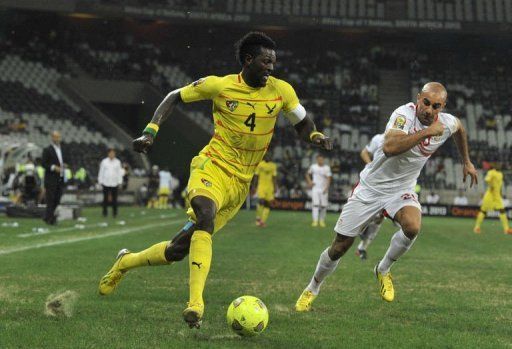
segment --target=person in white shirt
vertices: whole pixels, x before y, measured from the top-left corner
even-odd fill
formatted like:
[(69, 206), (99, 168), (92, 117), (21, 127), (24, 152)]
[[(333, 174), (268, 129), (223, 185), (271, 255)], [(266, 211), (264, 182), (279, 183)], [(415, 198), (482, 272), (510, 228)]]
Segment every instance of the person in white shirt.
[(168, 200), (171, 193), (172, 183), (172, 177), (171, 172), (169, 172), (168, 168), (164, 167), (163, 169), (159, 171), (159, 185), (158, 196), (159, 200), (156, 206), (159, 209), (164, 209), (168, 208)]
[[(378, 233), (384, 220), (384, 216), (381, 211), (375, 215), (375, 217), (362, 232), (359, 236), (360, 236), (361, 240), (358, 246), (356, 251), (356, 255), (363, 261), (367, 259), (367, 250), (372, 241), (374, 240)], [(376, 134), (371, 140), (369, 144), (364, 147), (360, 154), (360, 156), (364, 163), (367, 164), (373, 160), (373, 156), (376, 152), (382, 145), (384, 140), (384, 134)]]
[(122, 183), (123, 169), (120, 160), (116, 158), (116, 151), (112, 148), (108, 150), (108, 156), (101, 161), (98, 176), (98, 182), (103, 188), (103, 202), (102, 206), (103, 210), (103, 215), (105, 218), (108, 214), (108, 207), (110, 203), (112, 205), (113, 217), (116, 217), (118, 213), (118, 205), (117, 201), (118, 193), (118, 188)]
[(463, 182), (469, 174), (472, 186), (477, 183), (477, 172), (469, 157), (467, 134), (461, 122), (453, 115), (442, 112), (446, 104), (447, 93), (442, 83), (430, 82), (425, 85), (417, 96), (416, 104), (409, 103), (396, 109), (391, 116), (386, 128), (384, 142), (374, 155), (373, 161), (366, 166), (360, 175), (360, 182), (344, 207), (335, 228), (336, 236), (331, 246), (324, 250), (321, 254), (313, 277), (297, 301), (295, 307), (297, 311), (309, 311), (313, 301), (319, 293), (321, 285), (327, 276), (335, 270), (341, 258), (351, 246), (356, 236), (364, 229), (376, 214), (385, 210), (386, 214), (400, 225), (400, 229), (393, 235), (388, 249), (381, 261), (376, 265), (374, 271), (379, 283), (380, 294), (383, 300), (390, 302), (394, 300), (394, 289), (390, 269), (395, 262), (410, 249), (416, 239), (421, 227), (421, 206), (414, 191), (414, 186), (421, 171), (430, 156), (452, 135), (463, 163)]
[(433, 192), (430, 192), (426, 199), (427, 204), (438, 204), (440, 199), (440, 196), (437, 194)]
[(306, 180), (309, 188), (312, 189), (312, 220), (313, 218), (312, 226), (315, 227), (319, 225), (321, 227), (325, 227), (325, 219), (328, 203), (328, 192), (332, 177), (331, 168), (325, 164), (325, 160), (323, 156), (319, 154), (316, 158), (317, 162), (316, 164), (311, 165), (306, 175)]
[(453, 204), (459, 206), (466, 206), (470, 203), (468, 203), (468, 198), (464, 195), (464, 191), (460, 190), (458, 194), (454, 199), (454, 200)]

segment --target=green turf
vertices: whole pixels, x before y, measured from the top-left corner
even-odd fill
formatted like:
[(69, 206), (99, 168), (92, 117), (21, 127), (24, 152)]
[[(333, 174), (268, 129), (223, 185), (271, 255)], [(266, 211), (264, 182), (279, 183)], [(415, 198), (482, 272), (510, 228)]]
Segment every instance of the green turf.
[[(315, 311), (299, 315), (291, 309), (311, 276), (319, 255), (332, 239), (332, 228), (314, 229), (309, 226), (310, 216), (306, 213), (272, 212), (267, 229), (258, 229), (253, 224), (254, 212), (243, 211), (214, 238), (213, 262), (205, 292), (206, 312), (201, 330), (189, 330), (180, 318), (188, 295), (188, 267), (186, 263), (141, 269), (130, 272), (117, 291), (107, 298), (97, 295), (97, 281), (109, 268), (118, 249), (125, 246), (135, 251), (169, 238), (182, 225), (184, 214), (180, 211), (160, 211), (123, 208), (119, 220), (102, 220), (97, 209), (87, 209), (84, 214), (88, 219), (84, 230), (72, 229), (77, 222), (66, 222), (44, 234), (32, 234), (32, 229), (42, 225), (36, 220), (21, 220), (18, 228), (0, 227), (0, 348), (399, 348), (487, 348), (512, 347), (512, 236), (502, 235), (498, 220), (484, 221), (482, 235), (472, 234), (472, 219), (424, 218), (423, 232), (414, 248), (393, 267), (396, 293), (395, 302), (388, 304), (380, 299), (372, 268), (385, 251), (394, 228), (388, 221), (369, 250), (369, 261), (362, 262), (350, 251), (343, 259), (336, 273), (328, 279), (315, 303)], [(259, 337), (242, 339), (231, 333), (225, 322), (225, 312), (232, 299), (245, 294), (259, 296), (271, 311), (268, 329)], [(66, 290), (76, 291), (79, 297), (71, 318), (50, 318), (44, 315), (44, 305), (47, 295)], [(328, 227), (334, 226), (338, 215), (328, 215)], [(104, 221), (109, 227), (90, 226)], [(116, 223), (122, 219), (127, 223), (123, 226)], [(0, 223), (13, 221), (2, 218)]]

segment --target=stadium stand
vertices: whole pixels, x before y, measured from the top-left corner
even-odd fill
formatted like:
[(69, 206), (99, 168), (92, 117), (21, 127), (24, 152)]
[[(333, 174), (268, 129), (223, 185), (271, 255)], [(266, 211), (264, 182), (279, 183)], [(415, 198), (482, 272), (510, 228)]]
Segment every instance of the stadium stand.
[[(278, 61), (275, 75), (288, 81), (295, 87), (302, 102), (321, 130), (335, 140), (335, 148), (330, 157), (334, 175), (331, 196), (336, 199), (345, 198), (347, 187), (355, 183), (363, 166), (358, 154), (375, 133), (381, 132), (379, 91), (381, 70), (405, 69), (410, 74), (410, 96), (414, 100), (419, 87), (428, 80), (445, 82), (450, 94), (448, 111), (459, 117), (468, 130), (472, 154), (480, 168), (484, 160), (510, 162), (512, 143), (512, 118), (506, 93), (512, 86), (506, 62), (507, 52), (484, 55), (485, 62), (472, 58), (482, 56), (470, 54), (465, 50), (450, 49), (450, 54), (437, 55), (427, 50), (404, 50), (395, 40), (378, 45), (372, 42), (325, 40), (324, 33), (307, 33), (297, 39), (291, 34), (279, 34)], [(110, 144), (122, 149), (122, 145), (109, 137), (81, 115), (81, 110), (61, 92), (55, 83), (61, 77), (84, 75), (98, 79), (148, 81), (163, 94), (209, 74), (222, 75), (235, 72), (232, 50), (218, 47), (232, 47), (233, 41), (241, 34), (229, 27), (204, 27), (204, 38), (197, 38), (193, 47), (187, 44), (186, 26), (173, 28), (174, 32), (159, 41), (150, 39), (133, 31), (121, 31), (117, 21), (103, 21), (105, 32), (67, 24), (59, 29), (65, 44), (53, 45), (51, 28), (48, 35), (31, 40), (24, 49), (11, 43), (6, 45), (7, 53), (0, 62), (0, 86), (8, 92), (0, 97), (1, 120), (30, 119), (26, 126), (27, 138), (43, 146), (48, 142), (46, 135), (54, 125), (69, 127), (68, 142), (77, 152), (72, 161), (83, 162), (94, 173), (99, 157)], [(272, 146), (273, 158), (281, 164), (280, 181), (283, 197), (305, 195), (304, 173), (314, 159), (316, 150), (299, 143), (284, 118), (279, 118)], [(441, 149), (427, 166), (419, 182), (426, 188), (461, 190), (461, 167), (458, 163), (456, 149), (454, 145)], [(207, 133), (213, 133), (209, 104), (195, 104), (186, 107), (186, 115)], [(228, 2), (234, 11), (245, 11), (243, 5), (260, 6), (261, 1)], [(422, 2), (408, 1), (409, 15), (414, 16), (411, 6), (420, 11)], [(41, 46), (52, 51), (51, 58), (41, 55)], [(197, 42), (207, 42), (215, 37), (215, 45), (198, 45)], [(86, 158), (77, 154), (84, 146), (88, 149)], [(438, 70), (439, 66), (451, 67), (450, 71)], [(214, 6), (209, 1), (196, 6)], [(307, 48), (301, 43), (305, 40), (311, 43)], [(120, 156), (130, 159), (127, 151)]]

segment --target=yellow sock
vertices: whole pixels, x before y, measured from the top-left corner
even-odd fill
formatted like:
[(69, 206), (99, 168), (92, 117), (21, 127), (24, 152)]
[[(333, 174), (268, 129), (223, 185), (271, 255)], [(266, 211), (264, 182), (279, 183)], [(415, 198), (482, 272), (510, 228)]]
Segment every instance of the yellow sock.
[(170, 264), (171, 262), (167, 261), (165, 257), (165, 250), (168, 244), (168, 241), (163, 241), (152, 246), (140, 252), (136, 253), (131, 253), (124, 256), (121, 261), (119, 267), (123, 270), (129, 270), (137, 267), (144, 266), (152, 266)]
[(164, 209), (165, 207), (165, 198), (164, 196), (160, 196), (159, 198), (158, 207), (160, 209)]
[(256, 217), (257, 219), (262, 217), (262, 212), (263, 206), (259, 204), (257, 204), (256, 213)]
[(480, 211), (477, 216), (475, 226), (475, 228), (480, 228), (481, 225), (485, 217), (485, 214), (481, 211)]
[(262, 212), (261, 220), (265, 223), (267, 220), (270, 212), (270, 208), (268, 207), (263, 207)]
[(504, 231), (506, 233), (509, 228), (508, 219), (506, 215), (506, 213), (500, 213), (499, 217)]
[(169, 200), (168, 196), (164, 196), (163, 199), (163, 208), (166, 209), (168, 208), (168, 198)]
[(205, 284), (210, 268), (212, 256), (212, 243), (211, 234), (205, 231), (196, 230), (191, 239), (189, 260), (190, 278), (189, 282), (190, 286), (190, 299), (189, 304), (193, 304), (198, 303), (203, 304), (203, 298), (202, 296)]

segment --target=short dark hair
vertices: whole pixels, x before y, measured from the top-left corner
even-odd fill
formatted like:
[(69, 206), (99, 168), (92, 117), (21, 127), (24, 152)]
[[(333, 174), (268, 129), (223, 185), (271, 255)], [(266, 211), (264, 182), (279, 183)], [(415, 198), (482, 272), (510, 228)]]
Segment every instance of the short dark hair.
[(273, 50), (277, 49), (276, 48), (276, 44), (269, 36), (262, 32), (253, 31), (248, 33), (238, 41), (235, 44), (235, 50), (236, 58), (242, 67), (245, 60), (245, 55), (249, 54), (254, 57), (258, 55), (261, 47)]

